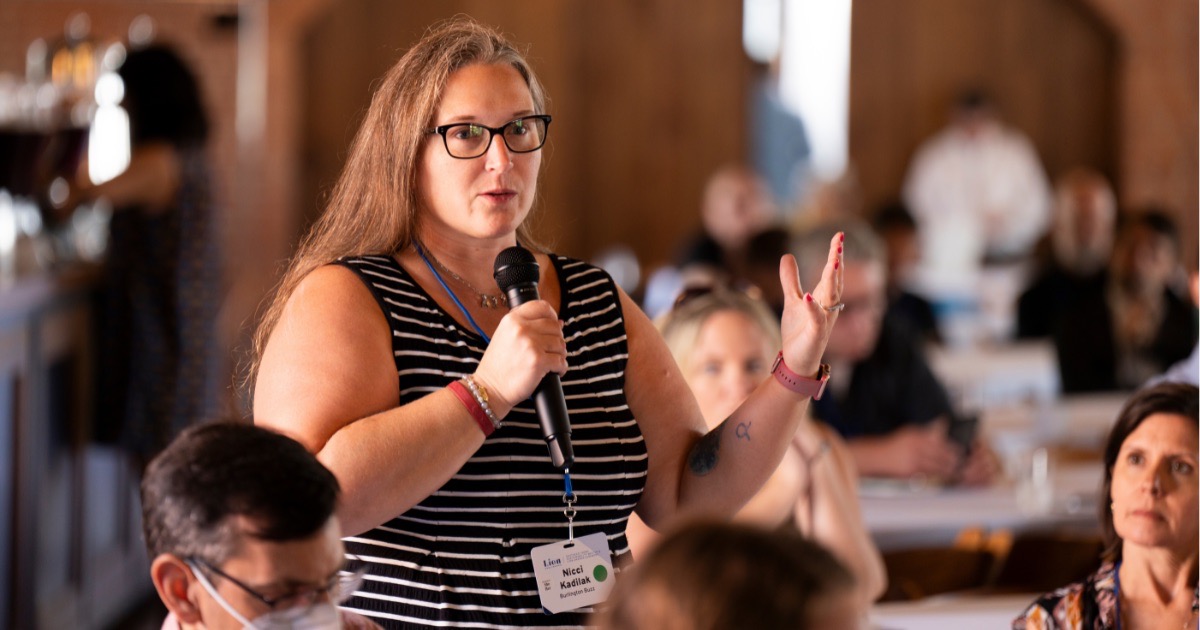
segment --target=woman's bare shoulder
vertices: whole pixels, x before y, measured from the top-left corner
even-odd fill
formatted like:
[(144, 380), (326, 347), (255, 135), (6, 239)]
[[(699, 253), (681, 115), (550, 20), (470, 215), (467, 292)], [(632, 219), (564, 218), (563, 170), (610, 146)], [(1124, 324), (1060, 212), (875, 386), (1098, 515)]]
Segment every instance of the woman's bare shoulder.
[(393, 364), (390, 329), (383, 313), (366, 285), (348, 268), (338, 265), (325, 265), (310, 272), (297, 286), (289, 297), (264, 351), (255, 388), (254, 411), (256, 421), (273, 426), (299, 439), (313, 450), (318, 450), (333, 432), (350, 421), (395, 405), (398, 401), (398, 385)]

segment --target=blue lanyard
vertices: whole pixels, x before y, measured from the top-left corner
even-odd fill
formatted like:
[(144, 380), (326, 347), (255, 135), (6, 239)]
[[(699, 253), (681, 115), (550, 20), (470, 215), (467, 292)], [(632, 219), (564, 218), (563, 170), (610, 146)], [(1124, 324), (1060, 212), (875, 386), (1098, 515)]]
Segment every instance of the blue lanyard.
[(1120, 598), (1120, 583), (1119, 572), (1122, 564), (1121, 562), (1117, 562), (1114, 568), (1114, 589), (1115, 611), (1115, 620), (1116, 630), (1121, 630), (1122, 620)]
[(490, 345), (490, 338), (481, 328), (473, 318), (469, 312), (446, 283), (440, 274), (427, 258), (420, 245), (414, 243), (414, 248), (436, 279), (465, 317), (470, 324), (485, 342)]
[[(481, 328), (473, 318), (469, 312), (446, 283), (440, 274), (427, 257), (420, 246), (414, 242), (414, 248), (430, 271), (455, 304), (460, 310), (474, 329), (486, 343), (490, 345), (490, 338)], [(568, 468), (564, 472), (564, 491), (563, 500), (566, 507), (564, 511), (568, 522), (568, 539), (573, 540), (573, 519), (576, 513), (574, 506), (577, 500), (573, 487)]]
[(563, 501), (565, 506), (564, 513), (567, 520), (568, 530), (568, 540), (574, 540), (573, 520), (576, 515), (575, 503), (577, 502), (577, 497), (574, 492), (569, 472), (569, 468), (564, 469), (564, 488)]

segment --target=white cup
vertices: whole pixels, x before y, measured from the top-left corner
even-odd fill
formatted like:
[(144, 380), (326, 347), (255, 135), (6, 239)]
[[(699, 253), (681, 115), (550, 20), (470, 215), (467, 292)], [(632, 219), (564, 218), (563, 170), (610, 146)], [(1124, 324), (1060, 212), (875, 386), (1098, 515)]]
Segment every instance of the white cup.
[(1026, 451), (1021, 458), (1015, 481), (1015, 496), (1018, 507), (1022, 512), (1032, 515), (1046, 515), (1052, 510), (1054, 497), (1053, 476), (1053, 463), (1049, 450), (1043, 446)]

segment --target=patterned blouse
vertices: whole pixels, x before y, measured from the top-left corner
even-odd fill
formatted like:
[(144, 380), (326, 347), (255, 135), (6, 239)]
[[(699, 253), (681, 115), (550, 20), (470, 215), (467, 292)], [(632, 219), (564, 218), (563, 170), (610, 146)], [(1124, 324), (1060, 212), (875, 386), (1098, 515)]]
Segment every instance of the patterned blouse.
[[(1105, 563), (1094, 573), (1083, 581), (1062, 587), (1039, 598), (1021, 615), (1013, 621), (1013, 630), (1112, 630), (1120, 627), (1117, 608), (1116, 566), (1112, 563)], [(1192, 610), (1194, 615), (1200, 604), (1200, 589), (1193, 597)]]

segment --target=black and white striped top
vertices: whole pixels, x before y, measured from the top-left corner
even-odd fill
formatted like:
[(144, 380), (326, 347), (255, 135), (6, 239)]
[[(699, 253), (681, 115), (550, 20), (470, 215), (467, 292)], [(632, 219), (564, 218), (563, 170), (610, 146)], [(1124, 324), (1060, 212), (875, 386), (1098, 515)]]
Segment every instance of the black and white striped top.
[[(369, 617), (384, 627), (496, 628), (541, 626), (578, 627), (587, 611), (549, 615), (544, 612), (537, 593), (530, 552), (533, 547), (567, 539), (563, 475), (552, 467), (531, 400), (516, 406), (498, 429), (445, 485), (411, 509), (369, 532), (346, 539), (347, 550), (370, 563), (368, 580), (346, 607)], [(561, 380), (570, 415), (575, 461), (570, 474), (578, 500), (574, 531), (576, 537), (603, 531), (607, 536), (617, 570), (631, 558), (624, 532), (627, 519), (643, 492), (647, 469), (647, 450), (623, 391), (628, 354), (623, 316), (614, 282), (604, 271), (579, 261), (551, 255), (559, 277), (562, 295), (559, 316), (565, 323), (569, 370)], [(392, 257), (374, 256), (338, 261), (357, 273), (376, 297), (391, 326), (402, 406), (475, 371), (486, 344), (473, 330), (459, 326)]]

